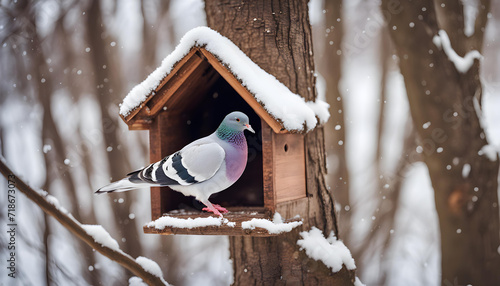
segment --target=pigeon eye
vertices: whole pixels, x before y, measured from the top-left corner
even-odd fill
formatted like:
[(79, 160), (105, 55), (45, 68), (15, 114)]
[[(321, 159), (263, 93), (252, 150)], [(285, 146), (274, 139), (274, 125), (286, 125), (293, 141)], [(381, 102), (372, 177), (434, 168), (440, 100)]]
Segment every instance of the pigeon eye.
[(237, 120), (235, 121), (240, 122), (240, 119), (238, 118), (235, 119)]

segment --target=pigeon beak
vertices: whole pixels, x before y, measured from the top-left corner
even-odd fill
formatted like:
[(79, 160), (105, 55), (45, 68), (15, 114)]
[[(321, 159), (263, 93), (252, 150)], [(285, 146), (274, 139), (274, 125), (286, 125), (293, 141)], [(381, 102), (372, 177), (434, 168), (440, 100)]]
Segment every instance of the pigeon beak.
[(249, 125), (251, 124), (245, 124), (246, 129), (253, 133), (255, 133), (255, 132), (251, 126)]

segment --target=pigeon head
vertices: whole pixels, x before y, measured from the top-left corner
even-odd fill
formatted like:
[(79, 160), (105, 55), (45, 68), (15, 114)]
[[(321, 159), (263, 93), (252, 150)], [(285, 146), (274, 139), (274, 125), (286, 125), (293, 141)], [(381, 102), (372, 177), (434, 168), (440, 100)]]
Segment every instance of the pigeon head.
[(218, 137), (222, 139), (226, 139), (233, 136), (238, 133), (242, 133), (244, 130), (248, 130), (251, 132), (255, 133), (255, 132), (249, 123), (249, 119), (247, 115), (241, 112), (236, 111), (227, 115), (222, 122), (217, 130)]

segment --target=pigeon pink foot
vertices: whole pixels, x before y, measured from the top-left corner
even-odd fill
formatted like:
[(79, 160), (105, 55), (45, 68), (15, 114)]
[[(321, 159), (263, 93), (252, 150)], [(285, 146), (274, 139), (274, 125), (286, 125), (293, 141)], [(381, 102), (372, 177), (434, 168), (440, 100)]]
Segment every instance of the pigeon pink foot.
[(217, 215), (222, 218), (223, 218), (223, 215), (215, 208), (211, 209), (213, 208), (206, 207), (202, 209), (204, 211), (211, 212)]
[(223, 214), (230, 212), (225, 208), (217, 204), (213, 204), (213, 207), (219, 211)]

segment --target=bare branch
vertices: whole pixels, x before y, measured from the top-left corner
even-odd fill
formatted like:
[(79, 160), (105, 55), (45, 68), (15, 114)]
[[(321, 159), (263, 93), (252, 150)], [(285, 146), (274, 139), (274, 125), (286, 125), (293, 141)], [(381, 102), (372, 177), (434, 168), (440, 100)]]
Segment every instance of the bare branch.
[[(27, 196), (31, 200), (35, 203), (46, 213), (52, 216), (58, 221), (67, 229), (81, 240), (103, 255), (118, 263), (142, 279), (149, 285), (169, 285), (163, 279), (147, 271), (129, 255), (121, 251), (117, 251), (101, 244), (95, 241), (93, 237), (86, 232), (82, 227), (80, 223), (69, 215), (63, 212), (47, 200), (45, 196), (34, 190), (23, 181), (16, 177), (16, 188)], [(8, 179), (15, 175), (6, 164), (2, 156), (0, 159), (0, 171), (6, 179)]]

